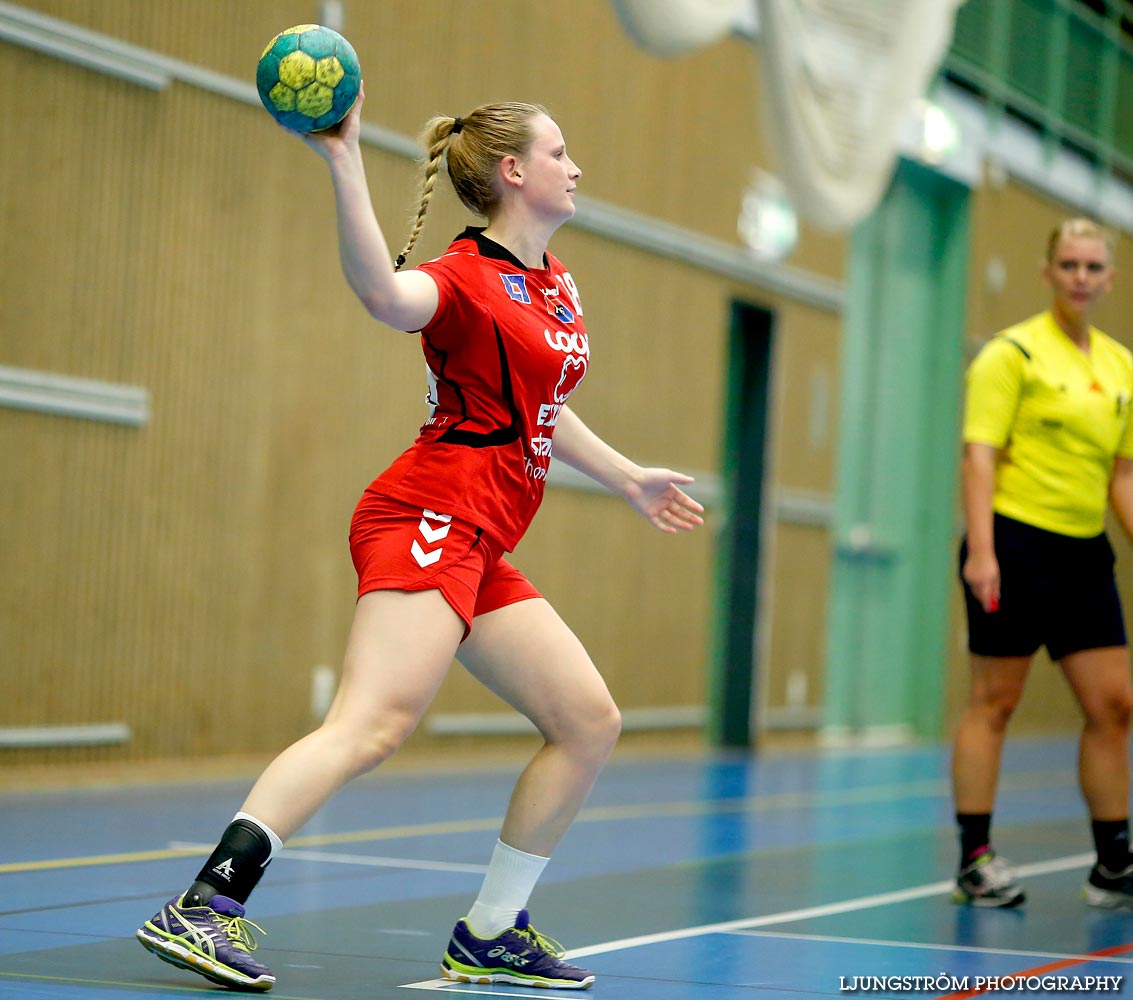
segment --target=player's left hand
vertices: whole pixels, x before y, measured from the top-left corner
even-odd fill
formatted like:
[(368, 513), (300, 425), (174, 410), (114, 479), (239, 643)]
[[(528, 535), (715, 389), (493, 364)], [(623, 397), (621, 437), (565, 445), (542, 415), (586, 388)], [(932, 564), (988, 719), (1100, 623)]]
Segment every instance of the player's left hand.
[(647, 468), (641, 470), (641, 474), (626, 490), (625, 499), (658, 529), (666, 533), (691, 530), (703, 524), (703, 506), (678, 487), (694, 481), (693, 477), (662, 468)]

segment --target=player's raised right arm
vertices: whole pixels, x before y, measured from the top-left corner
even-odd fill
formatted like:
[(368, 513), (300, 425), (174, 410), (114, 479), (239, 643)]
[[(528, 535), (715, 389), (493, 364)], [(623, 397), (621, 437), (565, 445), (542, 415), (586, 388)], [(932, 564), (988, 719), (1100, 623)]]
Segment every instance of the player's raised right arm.
[(394, 328), (406, 331), (417, 331), (426, 325), (436, 312), (438, 301), (437, 285), (427, 273), (415, 270), (399, 273), (394, 271), (388, 246), (374, 213), (359, 145), (360, 112), (365, 90), (340, 125), (327, 131), (299, 135), (328, 163), (335, 195), (340, 257), (344, 274), (351, 287), (371, 315)]

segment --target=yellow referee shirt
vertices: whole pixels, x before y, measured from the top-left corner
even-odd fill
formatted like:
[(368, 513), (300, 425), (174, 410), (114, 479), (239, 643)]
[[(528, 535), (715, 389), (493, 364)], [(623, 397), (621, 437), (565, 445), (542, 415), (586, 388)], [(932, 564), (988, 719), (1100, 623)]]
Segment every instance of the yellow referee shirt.
[(1133, 352), (1095, 328), (1091, 328), (1088, 354), (1075, 345), (1047, 311), (1003, 331), (982, 348), (968, 369), (963, 441), (991, 445), (1000, 449), (994, 501), (994, 511), (1043, 529), (1074, 537), (1091, 537), (1104, 531), (1109, 484), (1115, 457), (1133, 458), (1133, 421), (1130, 416), (1133, 393)]

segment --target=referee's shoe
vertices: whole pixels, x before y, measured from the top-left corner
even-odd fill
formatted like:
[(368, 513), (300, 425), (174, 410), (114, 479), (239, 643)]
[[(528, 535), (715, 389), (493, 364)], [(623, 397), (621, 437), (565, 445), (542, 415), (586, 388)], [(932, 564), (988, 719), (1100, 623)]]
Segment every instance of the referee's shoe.
[(1021, 905), (1026, 899), (1024, 890), (1017, 882), (1008, 864), (989, 847), (970, 859), (968, 863), (960, 869), (952, 895), (953, 902), (979, 907), (996, 908), (1007, 908)]
[(1110, 909), (1133, 909), (1133, 863), (1115, 874), (1100, 864), (1095, 864), (1091, 870), (1083, 889), (1083, 895), (1089, 906)]

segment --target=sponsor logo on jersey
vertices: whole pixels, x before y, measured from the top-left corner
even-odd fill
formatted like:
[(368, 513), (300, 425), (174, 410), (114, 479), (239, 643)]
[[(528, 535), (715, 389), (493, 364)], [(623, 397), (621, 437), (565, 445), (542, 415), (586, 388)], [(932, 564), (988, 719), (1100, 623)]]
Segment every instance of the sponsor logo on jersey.
[(588, 338), (586, 334), (575, 331), (558, 330), (553, 332), (545, 328), (544, 333), (545, 342), (553, 349), (569, 354), (577, 354), (589, 358)]
[(500, 274), (501, 278), (508, 296), (513, 300), (525, 304), (530, 304), (531, 300), (526, 287), (526, 276), (521, 274)]
[(584, 378), (588, 367), (586, 359), (578, 356), (570, 355), (564, 359), (562, 371), (554, 392), (555, 403), (561, 404), (566, 402)]

